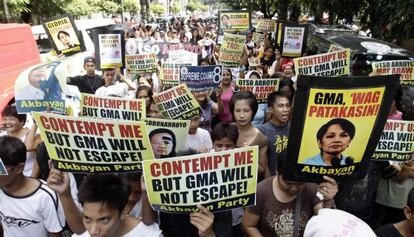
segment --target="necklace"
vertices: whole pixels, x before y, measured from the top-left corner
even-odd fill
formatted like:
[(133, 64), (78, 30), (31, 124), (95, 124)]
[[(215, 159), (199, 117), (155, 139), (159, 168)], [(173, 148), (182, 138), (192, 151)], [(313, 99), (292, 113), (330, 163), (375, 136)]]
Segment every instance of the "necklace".
[(90, 87), (91, 91), (95, 91), (94, 87), (96, 83), (97, 79), (96, 81), (96, 75), (94, 75), (93, 80), (92, 78), (93, 82), (93, 85), (89, 78), (88, 76), (87, 78), (88, 86)]

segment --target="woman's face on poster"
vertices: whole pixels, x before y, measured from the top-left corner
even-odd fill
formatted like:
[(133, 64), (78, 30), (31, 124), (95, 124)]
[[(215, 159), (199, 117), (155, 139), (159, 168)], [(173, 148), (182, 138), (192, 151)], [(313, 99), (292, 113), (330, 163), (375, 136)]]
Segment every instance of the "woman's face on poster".
[(70, 36), (64, 33), (60, 32), (58, 37), (60, 41), (61, 41), (63, 45), (69, 45), (70, 43)]
[(341, 154), (349, 145), (352, 140), (349, 134), (338, 124), (333, 124), (328, 128), (326, 133), (322, 136), (321, 140), (318, 141), (319, 147), (322, 151), (322, 152), (330, 154), (337, 155)]
[(167, 133), (157, 133), (152, 136), (150, 140), (154, 154), (155, 158), (160, 158), (164, 156), (168, 156), (172, 151), (173, 147), (173, 139), (171, 135)]

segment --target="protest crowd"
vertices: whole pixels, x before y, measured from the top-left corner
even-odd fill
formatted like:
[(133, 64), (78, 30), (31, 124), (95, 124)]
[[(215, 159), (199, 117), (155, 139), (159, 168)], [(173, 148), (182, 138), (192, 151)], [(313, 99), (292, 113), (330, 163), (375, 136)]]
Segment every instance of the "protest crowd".
[[(254, 28), (243, 18), (251, 15), (243, 12), (224, 12), (216, 19), (182, 21), (174, 18), (165, 25), (156, 27), (143, 24), (130, 24), (127, 31), (98, 32), (94, 40), (95, 54), (82, 56), (83, 68), (71, 68), (64, 78), (65, 87), (78, 90), (79, 98), (75, 103), (74, 96), (67, 98), (65, 112), (53, 109), (65, 98), (55, 99), (65, 92), (62, 85), (59, 89), (39, 80), (40, 88), (45, 87), (43, 98), (16, 98), (16, 104), (8, 105), (2, 112), (3, 129), (0, 139), (0, 236), (95, 236), (236, 237), (305, 236), (309, 237), (348, 236), (414, 236), (414, 196), (413, 115), (407, 112), (403, 99), (405, 95), (398, 77), (384, 76), (374, 71), (358, 84), (341, 81), (353, 76), (349, 70), (350, 50), (339, 48), (320, 55), (311, 55), (305, 47), (307, 29), (300, 24), (263, 20)], [(31, 99), (42, 104), (42, 109), (26, 106)], [(81, 42), (66, 47), (81, 50)], [(25, 124), (29, 117), (35, 121), (30, 127)], [(324, 77), (319, 84), (318, 77), (331, 76), (333, 83)], [(122, 51), (108, 55), (119, 47)], [(379, 81), (371, 86), (369, 79)], [(324, 63), (332, 66), (322, 70)], [(358, 102), (356, 96), (366, 96)], [(82, 70), (82, 75), (72, 73)]]

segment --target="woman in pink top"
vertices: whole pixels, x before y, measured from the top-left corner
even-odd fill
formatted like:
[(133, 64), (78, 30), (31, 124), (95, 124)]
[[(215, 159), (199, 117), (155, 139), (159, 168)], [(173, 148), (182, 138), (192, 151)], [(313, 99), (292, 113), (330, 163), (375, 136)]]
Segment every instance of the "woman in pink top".
[(221, 122), (225, 122), (227, 123), (232, 121), (232, 114), (229, 107), (231, 98), (232, 98), (234, 91), (235, 88), (233, 83), (232, 82), (232, 73), (230, 69), (226, 68), (224, 69), (223, 70), (223, 76), (221, 84), (222, 93), (221, 95), (221, 99), (223, 106), (223, 112), (218, 115), (219, 119)]

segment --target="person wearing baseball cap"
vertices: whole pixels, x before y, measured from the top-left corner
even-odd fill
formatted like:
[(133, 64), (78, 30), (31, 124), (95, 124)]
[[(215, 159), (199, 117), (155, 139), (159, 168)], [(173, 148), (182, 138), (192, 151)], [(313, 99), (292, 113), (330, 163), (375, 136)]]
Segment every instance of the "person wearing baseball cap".
[(91, 56), (88, 56), (84, 58), (84, 69), (86, 70), (86, 74), (81, 76), (69, 77), (68, 76), (68, 81), (67, 81), (69, 85), (73, 85), (78, 87), (80, 92), (83, 93), (95, 94), (96, 90), (104, 85), (105, 83), (101, 76), (97, 75), (95, 72), (96, 67), (96, 63), (95, 58)]

